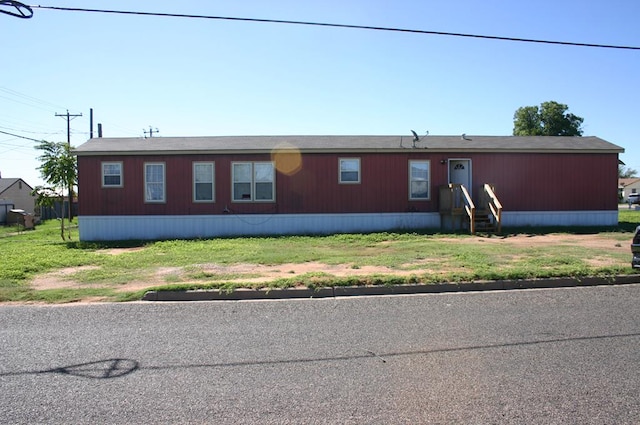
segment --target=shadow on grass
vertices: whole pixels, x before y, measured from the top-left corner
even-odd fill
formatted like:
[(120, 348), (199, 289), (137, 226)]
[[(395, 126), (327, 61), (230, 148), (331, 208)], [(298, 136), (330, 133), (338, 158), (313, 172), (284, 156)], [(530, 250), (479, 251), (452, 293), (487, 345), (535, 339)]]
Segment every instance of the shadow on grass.
[(588, 226), (581, 227), (577, 226), (567, 227), (558, 226), (540, 227), (515, 227), (503, 228), (502, 233), (498, 236), (515, 236), (519, 235), (523, 236), (541, 236), (549, 234), (558, 233), (581, 235), (587, 235), (603, 233), (634, 233), (638, 223), (619, 223), (619, 226), (600, 226), (596, 227)]
[[(584, 235), (603, 233), (634, 233), (639, 223), (621, 223), (617, 226), (574, 226), (570, 227), (562, 226), (536, 227), (531, 226), (523, 227), (513, 227), (503, 228), (501, 233), (486, 233), (478, 232), (476, 236), (500, 237), (523, 236), (540, 236), (557, 233)], [(293, 235), (261, 235), (251, 236), (235, 235), (206, 238), (193, 238), (180, 240), (205, 241), (215, 240), (252, 239), (262, 240), (285, 239), (295, 237), (302, 237), (314, 239), (320, 239), (342, 235), (347, 236), (388, 234), (389, 235), (410, 235), (447, 237), (452, 236), (470, 236), (468, 230), (461, 230), (451, 231), (428, 228), (430, 229), (402, 230), (383, 232), (377, 232), (342, 234), (315, 234)], [(159, 239), (155, 240), (133, 240), (111, 241), (67, 241), (65, 244), (68, 249), (81, 250), (93, 250), (127, 248), (142, 248), (157, 242), (177, 239)]]
[(85, 250), (115, 249), (120, 248), (137, 248), (144, 247), (157, 241), (141, 240), (125, 240), (121, 241), (94, 241), (90, 242), (84, 241), (68, 241), (64, 243), (68, 249)]

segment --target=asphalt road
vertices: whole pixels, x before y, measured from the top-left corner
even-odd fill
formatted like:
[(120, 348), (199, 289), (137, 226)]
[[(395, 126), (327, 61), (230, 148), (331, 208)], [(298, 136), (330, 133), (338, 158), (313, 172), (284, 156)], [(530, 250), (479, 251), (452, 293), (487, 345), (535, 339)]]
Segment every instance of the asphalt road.
[(253, 302), (146, 303), (51, 306), (0, 306), (0, 424), (181, 423), (340, 424), (460, 423), (469, 424), (640, 424), (640, 285), (541, 290)]

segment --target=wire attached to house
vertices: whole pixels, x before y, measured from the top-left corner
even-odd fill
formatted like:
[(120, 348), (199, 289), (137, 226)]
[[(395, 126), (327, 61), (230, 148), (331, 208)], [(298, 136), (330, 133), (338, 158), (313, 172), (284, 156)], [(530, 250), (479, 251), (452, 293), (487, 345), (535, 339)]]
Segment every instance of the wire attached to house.
[(473, 34), (423, 30), (389, 27), (328, 23), (303, 21), (251, 18), (218, 16), (189, 14), (185, 14), (150, 12), (130, 11), (99, 9), (77, 8), (34, 5), (32, 8), (62, 11), (85, 12), (161, 17), (184, 18), (238, 21), (260, 23), (267, 23), (312, 26), (354, 29), (397, 32), (430, 35), (437, 35), (506, 41), (583, 47), (615, 49), (634, 50), (640, 50), (639, 46), (631, 46), (585, 43), (521, 38)]
[[(27, 19), (31, 18), (33, 15), (33, 11), (31, 7), (17, 1), (9, 0), (0, 0), (0, 12), (8, 15), (20, 18)], [(15, 9), (15, 11), (1, 9), (1, 7), (7, 7), (7, 6)]]

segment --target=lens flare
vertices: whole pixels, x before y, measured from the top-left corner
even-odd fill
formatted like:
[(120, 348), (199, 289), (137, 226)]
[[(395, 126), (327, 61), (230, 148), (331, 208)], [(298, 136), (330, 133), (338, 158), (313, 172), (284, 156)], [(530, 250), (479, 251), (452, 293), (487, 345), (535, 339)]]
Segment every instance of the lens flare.
[(300, 151), (296, 146), (288, 143), (280, 143), (271, 151), (271, 158), (274, 163), (276, 168), (280, 173), (291, 176), (299, 172), (302, 167), (302, 159)]

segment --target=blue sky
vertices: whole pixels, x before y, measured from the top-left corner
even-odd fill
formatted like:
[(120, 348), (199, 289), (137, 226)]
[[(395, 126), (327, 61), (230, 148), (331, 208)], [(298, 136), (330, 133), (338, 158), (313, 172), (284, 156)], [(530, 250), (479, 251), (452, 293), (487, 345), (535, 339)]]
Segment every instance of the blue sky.
[[(138, 137), (151, 125), (162, 136), (271, 135), (375, 135), (423, 133), (442, 135), (511, 135), (515, 109), (551, 100), (567, 104), (571, 112), (584, 118), (584, 135), (598, 136), (626, 148), (620, 159), (640, 172), (640, 150), (636, 139), (640, 94), (640, 51), (561, 46), (392, 32), (229, 21), (133, 16), (35, 9), (33, 19), (18, 19), (0, 13), (1, 58), (0, 103), (0, 130), (36, 139), (66, 141), (66, 122), (55, 113), (84, 114), (72, 121), (72, 145), (78, 146), (89, 138), (89, 108), (94, 108), (94, 123), (102, 123), (105, 137)], [(316, 1), (285, 0), (185, 1), (50, 0), (41, 6), (69, 7), (323, 22), (602, 44), (640, 46), (640, 2), (633, 0), (553, 1), (467, 0), (431, 1), (330, 0)], [(3, 177), (21, 177), (33, 186), (41, 184), (33, 141), (0, 134), (0, 171)]]

